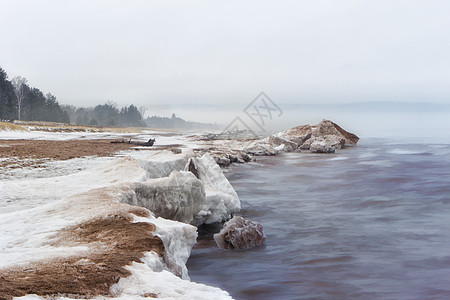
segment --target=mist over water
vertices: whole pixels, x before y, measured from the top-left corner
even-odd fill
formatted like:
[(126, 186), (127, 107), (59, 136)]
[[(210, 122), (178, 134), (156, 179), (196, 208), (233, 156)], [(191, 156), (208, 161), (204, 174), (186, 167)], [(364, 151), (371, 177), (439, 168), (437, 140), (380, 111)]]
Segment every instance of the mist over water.
[[(392, 138), (399, 139), (405, 142), (450, 142), (450, 104), (402, 103), (368, 103), (360, 102), (352, 104), (319, 104), (315, 105), (309, 104), (302, 105), (278, 103), (282, 111), (282, 116), (274, 116), (270, 119), (266, 118), (266, 134), (306, 124), (316, 124), (325, 119), (332, 120), (348, 131), (352, 132), (363, 138)], [(243, 111), (248, 103), (236, 103), (227, 105), (213, 105), (207, 106), (201, 105), (193, 106), (185, 105), (178, 115), (189, 120), (220, 124), (224, 128), (238, 116), (253, 130), (258, 131), (258, 127)], [(172, 107), (159, 111), (163, 114), (170, 115), (173, 110), (177, 111), (178, 107)]]
[(450, 145), (445, 143), (428, 144), (420, 143), (405, 143), (396, 139), (363, 139), (357, 147), (343, 150), (336, 154), (287, 153), (276, 157), (257, 158), (257, 162), (234, 166), (227, 175), (242, 200), (242, 216), (262, 223), (267, 237), (265, 247), (241, 251), (226, 251), (215, 248), (213, 244), (206, 244), (193, 250), (188, 266), (192, 280), (218, 286), (228, 291), (237, 299), (448, 299), (450, 295), (450, 274), (448, 250), (450, 243), (450, 196)]

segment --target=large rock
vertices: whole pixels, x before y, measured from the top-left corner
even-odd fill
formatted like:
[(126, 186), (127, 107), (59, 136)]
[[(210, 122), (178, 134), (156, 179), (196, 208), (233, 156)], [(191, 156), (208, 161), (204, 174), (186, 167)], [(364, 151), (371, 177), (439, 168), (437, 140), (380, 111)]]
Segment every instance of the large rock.
[(356, 135), (348, 132), (344, 130), (339, 126), (333, 122), (328, 120), (324, 120), (314, 127), (312, 131), (312, 137), (317, 137), (326, 138), (330, 136), (335, 136), (339, 138), (345, 139), (343, 145), (352, 146), (356, 145), (359, 139)]
[(293, 128), (276, 133), (266, 138), (252, 142), (243, 150), (251, 155), (260, 156), (276, 155), (280, 152), (288, 152), (304, 150), (309, 150), (316, 153), (333, 153), (345, 146), (352, 146), (356, 145), (359, 139), (356, 135), (346, 131), (336, 124), (328, 120), (324, 120), (315, 126), (305, 125), (298, 126)]
[(223, 228), (219, 233), (214, 235), (214, 239), (216, 242), (219, 248), (226, 249), (244, 249), (262, 245), (265, 240), (265, 236), (262, 225), (260, 223), (248, 220), (245, 219), (239, 216), (232, 217), (232, 219), (225, 223)]

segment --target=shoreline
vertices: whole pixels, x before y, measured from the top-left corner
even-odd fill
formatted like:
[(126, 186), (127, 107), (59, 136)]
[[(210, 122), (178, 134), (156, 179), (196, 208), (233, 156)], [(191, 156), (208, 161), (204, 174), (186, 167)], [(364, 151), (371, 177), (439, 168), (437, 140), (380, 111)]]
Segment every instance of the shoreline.
[[(32, 190), (43, 185), (61, 196), (51, 195), (47, 206), (59, 202), (50, 211), (66, 221), (46, 230), (52, 234), (36, 239), (35, 249), (29, 249), (31, 257), (44, 243), (58, 253), (58, 249), (69, 248), (80, 254), (59, 253), (56, 257), (44, 253), (41, 260), (34, 261), (20, 260), (16, 263), (28, 265), (28, 269), (0, 264), (0, 276), (7, 284), (0, 287), (0, 295), (6, 299), (28, 294), (68, 296), (76, 295), (90, 297), (99, 295), (119, 297), (128, 293), (137, 293), (135, 297), (181, 297), (181, 295), (157, 286), (135, 288), (136, 280), (124, 286), (119, 283), (137, 277), (153, 277), (165, 270), (171, 274), (164, 273), (173, 283), (180, 279), (189, 283), (193, 298), (206, 299), (212, 296), (230, 300), (229, 294), (221, 290), (188, 281), (186, 262), (197, 237), (197, 229), (192, 224), (212, 223), (224, 221), (241, 208), (239, 198), (219, 167), (249, 161), (247, 155), (274, 155), (280, 152), (289, 152), (288, 146), (293, 147), (288, 134), (280, 134), (274, 138), (250, 141), (202, 140), (201, 136), (168, 138), (163, 145), (144, 151), (129, 151), (142, 149), (125, 144), (110, 144), (111, 138), (55, 141), (51, 140), (0, 140), (4, 167), (20, 169), (42, 168), (50, 161), (71, 161), (75, 158), (115, 156), (119, 150), (120, 156), (106, 163), (100, 163), (99, 169), (91, 168), (58, 177), (57, 183), (51, 183), (49, 177), (37, 179), (22, 179), (30, 186), (25, 197), (40, 198), (40, 191)], [(106, 262), (96, 258), (96, 250), (104, 237), (118, 229), (112, 228), (111, 217), (123, 228), (139, 226), (131, 224), (159, 224), (152, 230), (143, 228), (143, 232), (160, 232), (146, 238), (136, 234), (132, 235), (134, 239), (124, 243), (123, 249), (133, 249), (139, 253), (127, 259), (121, 258), (115, 274), (104, 272), (103, 289), (98, 289), (84, 282), (94, 277), (83, 275), (77, 288), (58, 290), (56, 282), (53, 291), (40, 289), (38, 284), (26, 284), (26, 282), (39, 282), (39, 275), (24, 277), (24, 272), (38, 274), (52, 269), (46, 260), (59, 260), (58, 266), (75, 270), (57, 277), (62, 281), (79, 276), (80, 266), (77, 262), (90, 266), (91, 274), (97, 274), (105, 266), (116, 265), (110, 261)], [(70, 216), (74, 209), (63, 205), (67, 201), (84, 206), (86, 211), (81, 219)], [(344, 141), (331, 138), (332, 145), (326, 143), (328, 138), (319, 137), (317, 143), (322, 147), (335, 147), (333, 151), (344, 146)], [(189, 202), (173, 202), (174, 193), (163, 186), (171, 187), (175, 181), (182, 190), (176, 192)], [(167, 193), (162, 203), (155, 207), (148, 198), (153, 193), (163, 191)], [(154, 258), (146, 244), (158, 244), (162, 239), (163, 249), (158, 248), (159, 257)], [(67, 239), (70, 243), (59, 243), (54, 240), (63, 232), (79, 233)], [(104, 249), (117, 249), (114, 239), (121, 238), (117, 235), (102, 244)], [(25, 284), (21, 293), (7, 295), (7, 285), (16, 287)], [(36, 211), (40, 217), (50, 212), (41, 210), (39, 201), (28, 211)], [(19, 192), (18, 187), (23, 186), (20, 181), (16, 186), (7, 186), (9, 195)], [(96, 232), (87, 243), (81, 237), (90, 231)], [(21, 210), (4, 214), (13, 219), (21, 215)], [(74, 191), (62, 192), (61, 188), (68, 183)], [(174, 216), (166, 207), (175, 207), (179, 212)], [(9, 247), (20, 244), (11, 237)], [(147, 267), (141, 275), (139, 269), (142, 262)], [(174, 221), (166, 221), (160, 217), (168, 217)], [(20, 219), (14, 224), (20, 228)], [(179, 242), (174, 241), (173, 236), (178, 236)], [(143, 242), (141, 249), (135, 244)], [(201, 298), (202, 293), (207, 293), (207, 297)], [(102, 212), (92, 214), (93, 209)], [(38, 164), (28, 164), (30, 160)], [(132, 290), (126, 286), (135, 286)], [(104, 200), (98, 202), (99, 197)]]

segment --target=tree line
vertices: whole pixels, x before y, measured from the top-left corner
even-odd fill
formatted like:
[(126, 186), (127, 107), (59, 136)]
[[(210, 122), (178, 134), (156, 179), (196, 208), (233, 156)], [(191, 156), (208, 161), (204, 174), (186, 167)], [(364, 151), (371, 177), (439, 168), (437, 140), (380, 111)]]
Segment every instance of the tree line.
[(71, 123), (82, 125), (107, 126), (134, 126), (141, 127), (146, 126), (143, 120), (144, 109), (142, 107), (140, 111), (135, 105), (126, 106), (119, 109), (114, 102), (109, 101), (104, 104), (93, 107), (76, 107), (72, 105), (62, 105), (62, 108), (69, 116)]
[(47, 121), (69, 123), (70, 121), (68, 114), (61, 108), (55, 96), (50, 93), (45, 94), (37, 88), (31, 87), (27, 84), (27, 80), (24, 78), (19, 76), (12, 79), (13, 80), (8, 80), (8, 76), (4, 70), (0, 66), (0, 120), (15, 120), (38, 121)]
[(6, 72), (0, 66), (0, 120), (9, 121), (17, 120), (26, 121), (45, 121), (94, 126), (128, 126), (162, 128), (197, 129), (216, 129), (220, 126), (216, 124), (211, 124), (186, 121), (173, 114), (171, 118), (155, 116), (144, 118), (146, 108), (142, 107), (138, 108), (133, 104), (119, 108), (116, 103), (109, 101), (104, 104), (93, 107), (78, 107), (71, 105), (60, 105), (55, 96), (50, 93), (45, 94), (37, 88), (30, 87), (26, 79), (19, 76), (12, 78), (10, 81)]
[(45, 121), (86, 125), (111, 126), (146, 126), (143, 120), (143, 107), (140, 112), (137, 107), (133, 105), (123, 107), (119, 109), (115, 103), (109, 101), (102, 105), (98, 105), (94, 107), (76, 107), (72, 105), (60, 105), (55, 96), (50, 93), (45, 94), (37, 88), (30, 87), (26, 79), (19, 76), (12, 78), (10, 81), (6, 72), (0, 66), (0, 120), (6, 120), (11, 121), (15, 120), (28, 121)]

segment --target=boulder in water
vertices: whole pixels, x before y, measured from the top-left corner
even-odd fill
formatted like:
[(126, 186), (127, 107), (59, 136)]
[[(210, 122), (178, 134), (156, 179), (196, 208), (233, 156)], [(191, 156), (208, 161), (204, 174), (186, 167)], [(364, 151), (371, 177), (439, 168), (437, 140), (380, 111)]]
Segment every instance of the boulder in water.
[(265, 241), (265, 237), (262, 225), (258, 222), (247, 220), (239, 216), (236, 216), (224, 224), (224, 226), (220, 232), (214, 235), (214, 239), (216, 242), (219, 248), (226, 249), (244, 249), (262, 245)]

